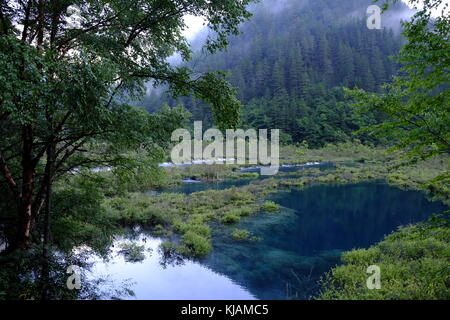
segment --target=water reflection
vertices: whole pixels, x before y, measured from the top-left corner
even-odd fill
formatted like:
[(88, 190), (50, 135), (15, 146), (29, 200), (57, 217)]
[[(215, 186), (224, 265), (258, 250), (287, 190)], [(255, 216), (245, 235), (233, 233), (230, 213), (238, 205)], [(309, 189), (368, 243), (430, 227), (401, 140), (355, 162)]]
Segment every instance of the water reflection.
[(380, 183), (363, 183), (352, 185), (320, 185), (300, 190), (292, 190), (276, 194), (272, 199), (284, 207), (279, 214), (266, 214), (242, 221), (237, 227), (251, 231), (255, 236), (263, 238), (261, 242), (247, 243), (232, 242), (229, 235), (235, 227), (223, 228), (216, 231), (213, 254), (203, 262), (217, 272), (225, 274), (246, 288), (260, 299), (306, 299), (317, 293), (319, 278), (332, 267), (339, 263), (341, 252), (355, 248), (366, 248), (380, 240), (399, 226), (426, 220), (432, 214), (444, 211), (446, 207), (440, 203), (428, 201), (421, 193), (413, 191), (405, 191)]
[(167, 263), (159, 249), (162, 240), (142, 234), (132, 242), (145, 248), (144, 252), (145, 256), (144, 260), (140, 262), (128, 262), (125, 256), (119, 252), (122, 244), (130, 240), (122, 239), (115, 242), (112, 254), (109, 262), (104, 262), (100, 258), (90, 272), (97, 276), (101, 275), (106, 276), (115, 281), (124, 281), (128, 279), (133, 282), (131, 289), (135, 293), (134, 299), (163, 300), (179, 300), (188, 299), (192, 300), (209, 299), (213, 300), (224, 299), (254, 299), (254, 296), (228, 278), (213, 271), (199, 263), (187, 260), (180, 263)]
[[(365, 248), (381, 240), (383, 236), (395, 230), (398, 226), (425, 220), (434, 213), (442, 212), (447, 208), (440, 203), (430, 202), (419, 192), (401, 190), (382, 183), (361, 183), (352, 185), (319, 185), (300, 190), (281, 191), (271, 198), (283, 206), (281, 212), (274, 214), (264, 214), (243, 220), (239, 225), (230, 227), (216, 226), (213, 236), (214, 249), (211, 255), (199, 262), (187, 261), (181, 264), (172, 263), (157, 250), (162, 241), (141, 234), (132, 242), (145, 248), (145, 257), (142, 262), (130, 263), (118, 251), (121, 243), (128, 240), (122, 239), (116, 242), (111, 262), (98, 261), (93, 270), (94, 275), (109, 274), (118, 282), (129, 278), (136, 283), (132, 287), (138, 299), (306, 299), (317, 293), (319, 278), (339, 262), (342, 251), (354, 248)], [(258, 242), (237, 242), (232, 240), (230, 234), (236, 228), (246, 229), (263, 240)]]

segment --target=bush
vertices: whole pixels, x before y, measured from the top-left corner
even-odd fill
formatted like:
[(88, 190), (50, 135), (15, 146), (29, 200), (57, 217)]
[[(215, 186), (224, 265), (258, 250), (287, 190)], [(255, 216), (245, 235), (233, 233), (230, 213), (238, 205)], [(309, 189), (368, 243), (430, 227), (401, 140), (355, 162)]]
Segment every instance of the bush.
[(231, 199), (230, 199), (233, 204), (248, 204), (253, 203), (255, 199), (253, 195), (249, 192), (248, 191), (236, 190), (233, 189), (233, 194), (231, 195)]
[(182, 255), (196, 257), (201, 257), (205, 256), (211, 252), (212, 248), (210, 241), (205, 237), (191, 231), (187, 231), (182, 237), (181, 246), (177, 249)]
[[(450, 258), (450, 230), (447, 225), (418, 224), (418, 225), (402, 228), (398, 231), (388, 236), (380, 243), (366, 250), (354, 250), (343, 254), (342, 259), (344, 264), (333, 269), (328, 273), (323, 283), (323, 289), (318, 298), (323, 299), (351, 300), (358, 299), (397, 299), (416, 300), (433, 299), (446, 300), (450, 299), (450, 271), (448, 262)], [(369, 276), (366, 272), (367, 268), (372, 265), (379, 265), (381, 272), (381, 290), (369, 290), (366, 285), (366, 281)]]
[(204, 224), (199, 223), (195, 222), (187, 222), (189, 223), (181, 222), (176, 222), (174, 225), (175, 230), (183, 234), (190, 232), (195, 233), (202, 236), (208, 239), (211, 235), (211, 231), (210, 227)]
[(270, 212), (270, 213), (279, 211), (280, 207), (279, 205), (272, 201), (267, 201), (263, 203), (262, 207), (261, 207), (263, 211)]
[(145, 248), (144, 246), (140, 246), (134, 243), (124, 243), (120, 245), (120, 248), (119, 253), (123, 254), (127, 262), (139, 262), (144, 260), (145, 258), (144, 250)]
[(250, 237), (251, 233), (247, 230), (241, 229), (235, 229), (231, 234), (233, 239), (239, 241), (246, 241), (250, 239)]
[(242, 229), (235, 229), (232, 233), (231, 235), (234, 240), (239, 241), (260, 241), (261, 239), (261, 238), (253, 236), (252, 235), (248, 230)]
[(232, 214), (226, 214), (225, 216), (221, 218), (221, 222), (227, 224), (232, 224), (236, 223), (240, 221), (240, 217), (238, 215)]

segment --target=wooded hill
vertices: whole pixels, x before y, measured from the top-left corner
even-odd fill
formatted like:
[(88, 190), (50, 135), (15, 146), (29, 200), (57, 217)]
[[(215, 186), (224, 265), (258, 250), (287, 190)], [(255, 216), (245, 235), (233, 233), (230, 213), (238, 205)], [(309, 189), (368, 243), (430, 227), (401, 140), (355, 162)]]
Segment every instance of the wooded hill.
[[(253, 6), (252, 11), (254, 15), (250, 21), (241, 26), (242, 34), (233, 38), (227, 51), (212, 55), (197, 53), (190, 65), (200, 72), (212, 70), (222, 70), (226, 72), (231, 83), (237, 89), (239, 98), (245, 106), (242, 115), (243, 126), (258, 128), (278, 128), (282, 130), (282, 141), (287, 143), (307, 141), (310, 146), (319, 146), (326, 143), (348, 140), (361, 126), (377, 122), (382, 115), (367, 114), (361, 115), (355, 114), (344, 96), (343, 87), (358, 87), (371, 91), (379, 91), (382, 84), (388, 82), (400, 67), (390, 57), (396, 55), (404, 42), (399, 33), (400, 18), (411, 12), (407, 7), (400, 4), (393, 8), (382, 22), (383, 30), (369, 30), (366, 25), (366, 8), (373, 3), (368, 0), (329, 1), (325, 0), (305, 1), (279, 1), (267, 0)], [(212, 126), (211, 113), (205, 104), (190, 98), (174, 99), (156, 89), (139, 104), (151, 111), (157, 110), (165, 103), (172, 106), (182, 103), (193, 115), (192, 120), (201, 120)], [(366, 136), (358, 136), (362, 140), (374, 140)]]

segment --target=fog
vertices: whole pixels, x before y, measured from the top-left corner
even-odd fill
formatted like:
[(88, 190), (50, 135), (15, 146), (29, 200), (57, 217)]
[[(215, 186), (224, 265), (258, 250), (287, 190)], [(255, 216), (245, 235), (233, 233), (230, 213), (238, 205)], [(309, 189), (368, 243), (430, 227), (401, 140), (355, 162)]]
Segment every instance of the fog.
[[(201, 61), (208, 53), (204, 50), (204, 45), (208, 37), (214, 37), (214, 33), (208, 28), (205, 19), (201, 17), (187, 16), (185, 18), (186, 28), (183, 33), (190, 45), (193, 53), (193, 59), (189, 63), (195, 70), (196, 61)], [(374, 4), (372, 0), (349, 1), (334, 1), (330, 0), (330, 6), (323, 8), (323, 12), (324, 16), (328, 16), (333, 23), (344, 23), (351, 19), (365, 19), (367, 16), (366, 11), (369, 6)], [(279, 15), (288, 10), (295, 5), (296, 10), (301, 9), (307, 4), (314, 4), (314, 0), (264, 0), (249, 5), (249, 11), (257, 15), (253, 18), (256, 26), (257, 23), (257, 16), (261, 14)], [(401, 21), (409, 20), (415, 12), (405, 4), (406, 0), (401, 0), (404, 1), (394, 5), (388, 10), (382, 14), (381, 24), (383, 29), (391, 29), (396, 33), (401, 33)], [(168, 62), (174, 66), (178, 66), (187, 62), (182, 60), (181, 56), (178, 53), (168, 58)], [(334, 10), (335, 6), (342, 8), (349, 7), (348, 15), (336, 17)], [(147, 86), (147, 94), (153, 93), (160, 93), (165, 90), (159, 89), (154, 89), (150, 82)], [(251, 27), (252, 21), (245, 23), (247, 29)], [(245, 38), (245, 28), (240, 28), (244, 31), (240, 36)], [(251, 40), (250, 38), (247, 45), (251, 46)], [(245, 47), (240, 50), (245, 54)], [(278, 28), (284, 28), (281, 24)]]

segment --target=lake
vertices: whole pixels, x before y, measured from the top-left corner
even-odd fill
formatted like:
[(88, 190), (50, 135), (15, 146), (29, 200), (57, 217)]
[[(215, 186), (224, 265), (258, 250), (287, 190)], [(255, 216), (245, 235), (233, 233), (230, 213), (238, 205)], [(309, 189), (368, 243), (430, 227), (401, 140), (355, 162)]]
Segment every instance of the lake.
[[(269, 214), (263, 213), (242, 220), (239, 224), (230, 227), (218, 225), (213, 229), (213, 252), (207, 257), (198, 261), (185, 260), (182, 264), (162, 264), (162, 257), (158, 247), (162, 240), (140, 233), (133, 241), (146, 247), (145, 260), (134, 263), (125, 261), (124, 257), (115, 249), (109, 262), (98, 261), (93, 270), (94, 275), (110, 275), (110, 279), (118, 283), (130, 279), (136, 299), (307, 299), (317, 294), (319, 288), (318, 281), (328, 270), (340, 263), (341, 252), (355, 248), (366, 248), (380, 241), (399, 226), (424, 221), (433, 214), (447, 210), (442, 203), (428, 201), (422, 193), (415, 191), (405, 191), (380, 182), (371, 182), (345, 185), (316, 185), (300, 190), (296, 189), (280, 191), (270, 198), (282, 206), (280, 213)], [(249, 230), (261, 241), (239, 242), (232, 240), (230, 234), (236, 228)], [(115, 248), (125, 240), (118, 238)], [(231, 183), (248, 183), (244, 181), (235, 181)], [(218, 183), (217, 188), (225, 187)]]

